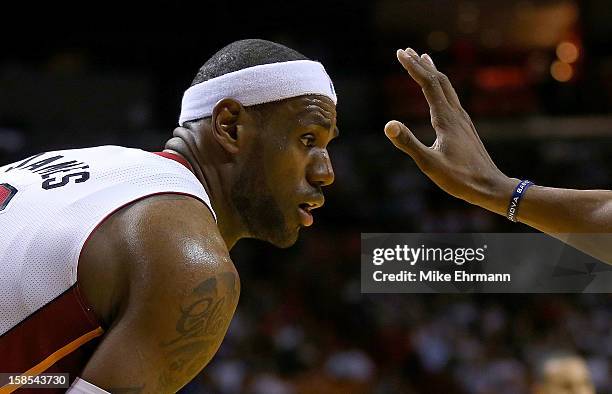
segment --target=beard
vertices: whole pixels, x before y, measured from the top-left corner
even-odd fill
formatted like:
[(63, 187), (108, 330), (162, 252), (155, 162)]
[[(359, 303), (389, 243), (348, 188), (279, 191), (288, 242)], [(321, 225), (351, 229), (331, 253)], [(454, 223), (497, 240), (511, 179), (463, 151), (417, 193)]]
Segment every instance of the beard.
[(288, 222), (279, 203), (268, 186), (264, 173), (265, 166), (257, 149), (253, 149), (248, 161), (248, 165), (241, 173), (231, 187), (231, 200), (250, 236), (260, 240), (269, 242), (277, 247), (284, 248), (292, 246), (297, 240), (299, 230), (298, 226), (291, 227)]

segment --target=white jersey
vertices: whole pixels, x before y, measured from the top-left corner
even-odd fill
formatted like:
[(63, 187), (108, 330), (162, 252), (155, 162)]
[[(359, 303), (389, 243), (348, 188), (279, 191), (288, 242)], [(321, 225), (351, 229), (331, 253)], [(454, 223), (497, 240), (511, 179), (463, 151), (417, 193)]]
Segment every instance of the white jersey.
[(88, 237), (105, 218), (122, 207), (144, 197), (162, 193), (179, 193), (193, 196), (206, 204), (214, 215), (208, 195), (202, 185), (188, 167), (188, 163), (178, 156), (115, 146), (103, 146), (90, 148), (46, 152), (0, 168), (0, 336), (76, 284), (79, 255)]

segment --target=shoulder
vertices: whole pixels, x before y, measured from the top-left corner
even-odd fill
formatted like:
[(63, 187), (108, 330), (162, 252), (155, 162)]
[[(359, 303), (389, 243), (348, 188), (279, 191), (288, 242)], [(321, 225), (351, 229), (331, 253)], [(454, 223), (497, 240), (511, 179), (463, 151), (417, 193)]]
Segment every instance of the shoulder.
[(211, 259), (218, 260), (229, 260), (229, 253), (210, 209), (203, 203), (194, 197), (178, 194), (167, 193), (146, 198), (135, 203), (118, 213), (115, 219), (119, 232), (115, 241), (128, 258), (138, 259), (145, 255), (149, 260), (157, 261), (162, 259), (180, 256), (187, 260), (195, 260), (199, 261)]
[[(227, 248), (219, 232), (217, 224), (209, 207), (201, 201), (194, 197), (177, 193), (165, 193), (145, 198), (135, 202), (115, 214), (113, 220), (122, 237), (116, 241), (126, 247), (126, 251), (135, 252), (130, 247), (157, 240), (160, 236), (166, 241), (172, 240), (177, 242), (192, 241), (203, 241), (220, 252), (227, 253)], [(172, 245), (157, 243), (155, 248), (162, 252)]]
[(207, 206), (195, 198), (178, 194), (162, 194), (143, 199), (127, 206), (114, 214), (96, 231), (83, 254), (83, 261), (79, 263), (79, 281), (86, 287), (85, 292), (93, 307), (107, 324), (130, 302), (146, 300), (158, 300), (162, 303), (185, 297), (185, 292), (212, 278), (222, 278), (233, 291), (239, 292), (239, 278), (213, 216)]

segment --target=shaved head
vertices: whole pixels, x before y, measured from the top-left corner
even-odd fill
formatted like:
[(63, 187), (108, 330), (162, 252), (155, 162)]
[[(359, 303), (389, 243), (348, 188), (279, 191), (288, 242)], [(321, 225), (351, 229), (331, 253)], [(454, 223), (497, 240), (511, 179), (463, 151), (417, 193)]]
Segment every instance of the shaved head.
[(542, 357), (536, 366), (534, 392), (536, 394), (596, 394), (588, 367), (584, 359), (577, 355), (571, 353), (561, 352), (548, 354)]

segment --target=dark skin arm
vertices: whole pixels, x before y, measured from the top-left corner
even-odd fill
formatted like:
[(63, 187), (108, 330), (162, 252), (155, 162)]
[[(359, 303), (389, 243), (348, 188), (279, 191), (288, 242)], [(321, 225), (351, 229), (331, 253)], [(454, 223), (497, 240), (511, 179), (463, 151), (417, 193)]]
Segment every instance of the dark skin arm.
[(135, 203), (115, 214), (98, 230), (83, 252), (79, 265), (79, 284), (96, 312), (110, 327), (82, 373), (82, 378), (112, 393), (169, 393), (177, 391), (195, 377), (211, 359), (218, 349), (226, 332), (238, 302), (240, 287), (239, 278), (210, 211), (200, 202), (190, 197), (171, 194), (151, 197)]
[[(401, 122), (391, 121), (385, 127), (385, 132), (395, 146), (412, 157), (420, 169), (443, 190), (452, 195), (501, 215), (506, 215), (510, 198), (520, 179), (509, 178), (498, 169), (487, 152), (469, 116), (462, 107), (454, 89), (446, 76), (438, 71), (428, 55), (419, 56), (411, 49), (397, 51), (398, 60), (422, 89), (430, 107), (431, 121), (437, 137), (432, 147), (425, 146)], [(517, 216), (519, 221), (559, 239), (605, 262), (612, 264), (612, 190), (581, 190), (561, 189), (533, 185), (524, 193)]]

